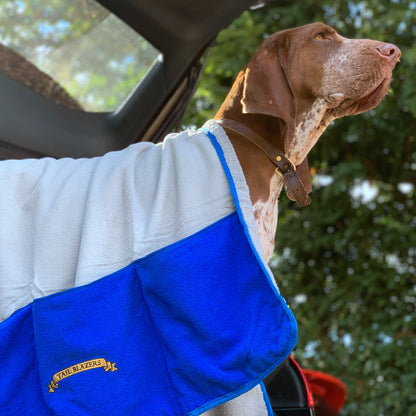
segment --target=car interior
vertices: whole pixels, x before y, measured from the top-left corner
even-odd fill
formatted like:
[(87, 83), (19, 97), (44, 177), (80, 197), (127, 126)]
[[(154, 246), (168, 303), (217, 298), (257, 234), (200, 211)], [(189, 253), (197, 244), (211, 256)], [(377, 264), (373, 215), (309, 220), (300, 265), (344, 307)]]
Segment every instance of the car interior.
[(0, 159), (48, 156), (57, 157), (92, 157), (125, 147), (133, 142), (144, 140), (156, 142), (178, 125), (193, 94), (202, 68), (204, 53), (214, 41), (217, 33), (250, 7), (258, 7), (261, 2), (250, 0), (213, 0), (209, 2), (190, 0), (116, 0), (75, 0), (71, 2), (52, 2), (40, 10), (36, 0), (11, 0), (1, 6), (0, 21), (0, 105), (3, 110), (0, 114)]

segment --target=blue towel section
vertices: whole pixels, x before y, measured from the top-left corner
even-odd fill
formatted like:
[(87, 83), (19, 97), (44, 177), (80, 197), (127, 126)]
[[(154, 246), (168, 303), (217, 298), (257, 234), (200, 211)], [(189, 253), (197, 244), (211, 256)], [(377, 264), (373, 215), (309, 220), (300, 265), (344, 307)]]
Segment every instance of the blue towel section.
[(0, 376), (0, 415), (54, 416), (48, 408), (43, 398), (42, 386), (40, 382), (37, 356), (32, 313), (32, 304), (28, 306), (16, 312), (9, 318), (0, 324), (0, 362), (5, 371), (1, 371)]
[(0, 324), (0, 360), (2, 367), (0, 382), (0, 413), (10, 416), (83, 415), (195, 415), (248, 391), (284, 360), (294, 346), (297, 334), (294, 320), (284, 301), (271, 287), (263, 269), (251, 247), (237, 212), (199, 232), (152, 254), (109, 276), (87, 285), (36, 300)]
[(185, 239), (176, 242), (135, 261), (117, 272), (87, 285), (35, 300), (0, 324), (0, 414), (11, 416), (109, 416), (117, 415), (146, 416), (150, 415), (195, 416), (245, 393), (258, 384), (287, 357), (297, 341), (297, 327), (293, 315), (271, 281), (272, 275), (252, 239), (253, 219), (247, 219), (247, 202), (240, 208), (239, 193), (221, 147), (212, 131), (205, 129), (227, 176), (236, 211)]

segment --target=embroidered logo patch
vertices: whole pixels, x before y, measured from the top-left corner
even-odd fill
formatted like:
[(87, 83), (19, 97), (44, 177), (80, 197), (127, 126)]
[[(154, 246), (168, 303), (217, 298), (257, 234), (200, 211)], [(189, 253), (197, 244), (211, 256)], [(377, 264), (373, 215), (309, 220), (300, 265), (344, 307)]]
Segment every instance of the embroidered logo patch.
[(49, 388), (48, 392), (53, 393), (58, 387), (58, 383), (63, 380), (69, 377), (80, 373), (86, 371), (91, 370), (97, 368), (103, 368), (106, 372), (110, 371), (111, 373), (119, 369), (115, 367), (116, 363), (112, 363), (109, 361), (107, 361), (103, 358), (96, 358), (98, 359), (89, 360), (66, 368), (54, 374), (51, 381), (47, 386)]

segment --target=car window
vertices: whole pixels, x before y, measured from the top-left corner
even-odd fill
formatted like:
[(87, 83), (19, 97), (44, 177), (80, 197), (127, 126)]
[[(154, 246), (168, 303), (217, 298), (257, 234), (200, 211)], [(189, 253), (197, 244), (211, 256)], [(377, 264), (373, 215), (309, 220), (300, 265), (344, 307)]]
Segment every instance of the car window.
[(117, 110), (159, 56), (159, 51), (136, 32), (99, 4), (91, 0), (9, 0), (0, 2), (0, 72), (32, 89), (37, 93), (67, 107), (92, 112), (105, 112)]

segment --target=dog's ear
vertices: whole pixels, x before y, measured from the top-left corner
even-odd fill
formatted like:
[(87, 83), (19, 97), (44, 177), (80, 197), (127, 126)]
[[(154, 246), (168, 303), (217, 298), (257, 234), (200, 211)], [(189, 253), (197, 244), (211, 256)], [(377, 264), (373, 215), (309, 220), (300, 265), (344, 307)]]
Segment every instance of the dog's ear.
[(294, 94), (289, 80), (287, 76), (287, 61), (290, 40), (288, 36), (280, 35), (270, 43), (266, 41), (253, 57), (245, 68), (243, 88), (243, 95), (241, 101), (243, 113), (251, 113), (262, 114), (280, 118), (285, 123), (286, 127), (284, 149), (287, 152), (290, 140), (293, 136), (295, 127), (296, 103), (296, 98)]
[[(246, 67), (244, 74), (243, 95), (241, 100), (243, 113), (251, 113), (262, 114), (280, 118), (286, 124), (286, 129), (284, 141), (285, 151), (287, 154), (289, 148), (290, 142), (293, 137), (295, 129), (295, 119), (297, 102), (289, 79), (287, 75), (287, 66), (290, 42), (290, 37), (281, 35), (273, 44), (273, 47), (263, 47), (256, 53)], [(297, 172), (302, 182), (307, 193), (310, 193), (312, 188), (307, 158), (297, 167)]]

